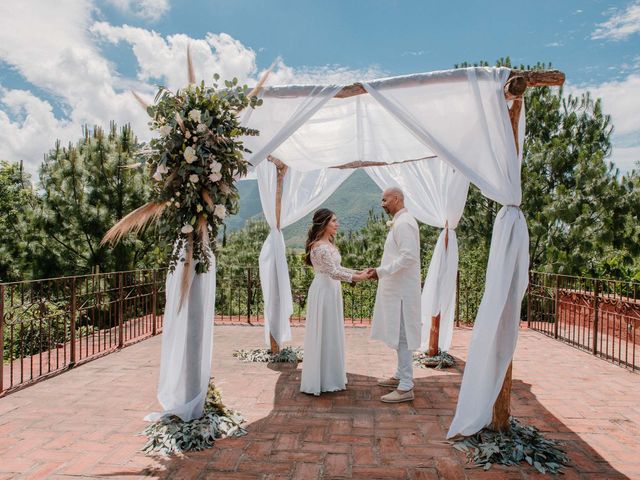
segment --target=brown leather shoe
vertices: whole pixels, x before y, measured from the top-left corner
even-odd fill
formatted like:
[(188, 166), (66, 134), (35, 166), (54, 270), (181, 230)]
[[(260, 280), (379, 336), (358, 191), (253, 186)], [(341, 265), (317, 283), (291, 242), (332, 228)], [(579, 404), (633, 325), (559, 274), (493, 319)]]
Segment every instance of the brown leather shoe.
[(385, 403), (398, 403), (410, 401), (414, 401), (414, 396), (413, 389), (405, 392), (401, 392), (397, 389), (381, 397), (380, 400)]
[(379, 386), (396, 388), (399, 384), (399, 379), (392, 377), (388, 378), (382, 378), (377, 380), (377, 385)]

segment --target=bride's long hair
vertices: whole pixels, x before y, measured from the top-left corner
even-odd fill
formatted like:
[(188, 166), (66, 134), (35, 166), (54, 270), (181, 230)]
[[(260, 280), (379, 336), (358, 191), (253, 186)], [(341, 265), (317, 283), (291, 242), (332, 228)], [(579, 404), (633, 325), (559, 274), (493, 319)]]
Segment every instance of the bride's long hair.
[[(335, 213), (328, 209), (323, 208), (318, 210), (314, 213), (312, 224), (308, 231), (305, 247), (305, 263), (310, 266), (312, 266), (311, 258), (310, 256), (312, 247), (323, 235), (327, 225), (335, 215)], [(329, 241), (334, 244), (334, 239), (332, 236)]]

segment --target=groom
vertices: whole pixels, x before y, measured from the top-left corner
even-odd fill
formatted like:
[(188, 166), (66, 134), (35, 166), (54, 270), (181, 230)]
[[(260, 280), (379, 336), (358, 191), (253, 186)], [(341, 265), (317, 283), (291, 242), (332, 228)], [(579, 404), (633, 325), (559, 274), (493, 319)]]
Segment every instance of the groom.
[(414, 400), (413, 386), (412, 351), (419, 348), (421, 331), (420, 320), (421, 295), (420, 256), (419, 230), (416, 220), (409, 214), (404, 205), (404, 196), (401, 189), (394, 187), (383, 191), (381, 206), (388, 214), (393, 216), (385, 243), (381, 265), (367, 270), (368, 278), (379, 279), (373, 316), (371, 338), (383, 341), (390, 347), (397, 351), (397, 369), (394, 377), (378, 380), (379, 386), (396, 388), (392, 392), (381, 397), (381, 401), (387, 403), (398, 403)]

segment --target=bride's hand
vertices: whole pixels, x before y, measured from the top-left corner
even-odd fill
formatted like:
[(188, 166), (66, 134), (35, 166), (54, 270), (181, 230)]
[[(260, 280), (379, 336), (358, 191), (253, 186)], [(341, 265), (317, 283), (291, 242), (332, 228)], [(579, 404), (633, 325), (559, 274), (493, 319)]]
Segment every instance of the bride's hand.
[(352, 281), (353, 283), (357, 283), (367, 279), (366, 274), (364, 271), (359, 271), (352, 275)]

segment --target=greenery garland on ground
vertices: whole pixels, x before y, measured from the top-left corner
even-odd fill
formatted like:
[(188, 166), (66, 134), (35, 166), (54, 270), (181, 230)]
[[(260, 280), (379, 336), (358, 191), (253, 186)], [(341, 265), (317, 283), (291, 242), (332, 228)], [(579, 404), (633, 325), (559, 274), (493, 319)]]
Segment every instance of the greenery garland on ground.
[(234, 351), (233, 356), (245, 362), (283, 363), (297, 363), (303, 361), (303, 349), (300, 347), (286, 347), (275, 354), (266, 348), (248, 350), (242, 349)]
[(510, 420), (510, 431), (505, 433), (484, 429), (472, 436), (454, 442), (453, 446), (458, 450), (465, 452), (468, 456), (477, 466), (481, 466), (486, 470), (490, 469), (493, 464), (510, 465), (516, 465), (525, 461), (542, 473), (550, 472), (554, 474), (563, 473), (562, 467), (568, 465), (569, 461), (567, 455), (561, 447), (562, 443), (543, 437), (535, 427), (522, 425), (513, 416)]
[(240, 425), (246, 421), (239, 413), (225, 407), (222, 402), (220, 393), (211, 382), (209, 386), (205, 403), (203, 417), (186, 422), (176, 416), (168, 415), (148, 426), (142, 433), (149, 438), (142, 450), (148, 454), (156, 454), (165, 455), (178, 454), (188, 451), (198, 451), (211, 447), (216, 439), (241, 436), (247, 433)]
[(425, 352), (415, 352), (413, 358), (414, 364), (422, 368), (430, 368), (441, 369), (453, 367), (456, 363), (455, 358), (448, 353), (439, 349), (437, 354), (434, 356), (430, 356)]

